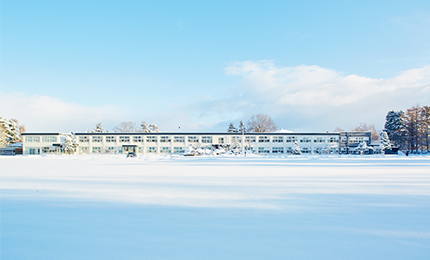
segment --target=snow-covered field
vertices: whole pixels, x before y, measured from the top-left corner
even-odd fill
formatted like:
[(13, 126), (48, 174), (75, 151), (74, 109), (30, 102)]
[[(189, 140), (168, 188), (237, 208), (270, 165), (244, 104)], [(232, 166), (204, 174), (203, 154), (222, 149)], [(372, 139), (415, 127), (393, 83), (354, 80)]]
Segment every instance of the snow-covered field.
[(204, 157), (150, 156), (127, 159), (123, 156), (89, 156), (0, 156), (1, 222), (0, 259), (260, 259), (430, 259), (430, 156), (374, 156), (278, 157)]

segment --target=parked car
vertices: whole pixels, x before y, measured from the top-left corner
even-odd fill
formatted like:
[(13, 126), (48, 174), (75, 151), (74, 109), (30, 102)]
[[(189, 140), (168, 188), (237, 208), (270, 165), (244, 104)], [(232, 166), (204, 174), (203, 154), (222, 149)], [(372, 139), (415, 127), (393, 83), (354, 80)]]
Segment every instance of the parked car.
[(130, 152), (127, 154), (127, 158), (130, 157), (137, 157), (136, 153), (134, 152)]

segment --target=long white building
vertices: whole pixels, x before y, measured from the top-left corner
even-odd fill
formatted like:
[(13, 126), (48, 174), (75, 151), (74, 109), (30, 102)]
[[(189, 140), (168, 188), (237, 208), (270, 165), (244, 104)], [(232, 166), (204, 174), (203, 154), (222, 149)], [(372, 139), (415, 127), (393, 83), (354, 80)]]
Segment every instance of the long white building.
[[(195, 133), (167, 132), (165, 133), (75, 133), (76, 141), (78, 145), (76, 154), (103, 154), (107, 153), (116, 154), (120, 154), (130, 152), (135, 152), (139, 154), (180, 154), (184, 153), (188, 146), (202, 147), (211, 145), (239, 143), (244, 145), (248, 151), (261, 154), (290, 154), (296, 141), (300, 148), (302, 153), (311, 153), (313, 154), (328, 150), (333, 153), (347, 153), (354, 148), (360, 143), (364, 142), (369, 145), (371, 141), (371, 132), (365, 132), (315, 133), (243, 133)], [(23, 154), (32, 154), (61, 153), (61, 144), (65, 138), (63, 134), (59, 133), (23, 133)]]

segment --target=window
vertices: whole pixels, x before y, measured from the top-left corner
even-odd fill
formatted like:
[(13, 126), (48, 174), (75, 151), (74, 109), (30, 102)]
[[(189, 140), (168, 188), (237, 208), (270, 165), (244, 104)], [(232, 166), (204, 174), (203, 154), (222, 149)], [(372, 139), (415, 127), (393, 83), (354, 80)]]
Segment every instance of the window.
[(276, 143), (283, 143), (283, 137), (281, 136), (276, 136), (274, 137), (273, 138), (273, 142)]
[(302, 142), (307, 142), (305, 143), (310, 142), (311, 142), (311, 138), (309, 137), (304, 137), (299, 141)]
[(264, 153), (266, 154), (270, 153), (270, 149), (265, 147), (258, 147), (258, 153)]
[(338, 138), (336, 137), (330, 137), (329, 140), (330, 143), (337, 142), (338, 142)]
[(25, 149), (25, 153), (28, 154), (39, 154), (40, 150), (39, 148), (29, 147)]
[(89, 137), (87, 136), (79, 136), (79, 142), (82, 143), (89, 142)]
[(188, 136), (188, 142), (193, 143), (198, 143), (199, 141), (199, 140), (198, 136)]
[(288, 147), (284, 150), (287, 150), (285, 152), (289, 154), (293, 153), (292, 152), (292, 147)]
[(360, 143), (370, 140), (366, 137), (351, 137), (348, 139), (349, 143)]
[(182, 147), (174, 147), (174, 152), (175, 154), (180, 153), (184, 153), (184, 148)]
[(157, 152), (156, 147), (147, 147), (147, 153), (156, 153)]
[(119, 138), (119, 142), (123, 143), (128, 142), (130, 142), (130, 136), (120, 136)]
[(185, 141), (185, 137), (183, 136), (175, 136), (174, 138), (174, 142), (177, 143), (184, 143)]
[(164, 153), (170, 153), (170, 147), (161, 147), (161, 151), (159, 152)]
[(311, 152), (310, 148), (309, 148), (303, 147), (305, 148), (301, 148), (301, 153), (306, 153), (304, 154), (309, 153)]
[(79, 148), (82, 154), (83, 153), (88, 153), (89, 152), (89, 148), (87, 147), (81, 147)]
[(42, 142), (57, 142), (57, 137), (55, 136), (43, 136), (42, 138)]
[(143, 153), (143, 147), (138, 147), (138, 153)]
[(288, 136), (287, 138), (286, 136), (286, 140), (287, 144), (289, 142), (296, 142), (298, 140), (297, 137), (293, 136)]
[(92, 153), (101, 153), (101, 147), (92, 147)]
[(282, 147), (273, 147), (272, 149), (272, 153), (284, 153), (284, 148)]
[(161, 136), (160, 138), (160, 142), (171, 142), (171, 138), (168, 136)]
[(270, 140), (268, 136), (259, 136), (259, 142), (270, 142)]
[(315, 143), (324, 143), (325, 141), (326, 140), (322, 137), (316, 137), (314, 140)]
[(92, 142), (102, 142), (102, 136), (93, 136), (92, 138)]
[(238, 136), (232, 136), (232, 142), (235, 143), (236, 142), (241, 143), (242, 141), (242, 137)]
[(150, 143), (156, 143), (157, 141), (157, 136), (147, 136), (147, 140), (146, 141)]
[(116, 142), (116, 136), (106, 136), (106, 142)]
[(40, 140), (39, 136), (26, 136), (25, 140), (27, 141), (25, 142), (40, 142)]
[(247, 143), (255, 143), (256, 141), (256, 137), (254, 136), (246, 136), (246, 139), (245, 139)]
[(352, 138), (352, 137), (348, 139), (348, 142), (351, 143), (356, 143), (357, 141), (357, 139), (356, 138)]
[(133, 136), (133, 142), (144, 142), (144, 140), (143, 136)]
[(219, 144), (223, 144), (224, 142), (224, 138), (223, 137), (219, 137), (218, 140), (218, 141)]
[(116, 152), (116, 151), (115, 147), (107, 147), (106, 150), (107, 148), (107, 152), (112, 154)]
[(202, 143), (212, 143), (212, 137), (210, 136), (202, 136)]

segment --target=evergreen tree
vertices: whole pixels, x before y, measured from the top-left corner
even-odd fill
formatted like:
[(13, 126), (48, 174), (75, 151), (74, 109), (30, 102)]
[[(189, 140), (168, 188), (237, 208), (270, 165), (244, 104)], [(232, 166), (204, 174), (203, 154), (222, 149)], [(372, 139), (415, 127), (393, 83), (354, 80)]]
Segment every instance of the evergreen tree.
[(184, 156), (195, 156), (196, 154), (196, 152), (197, 148), (195, 146), (191, 145), (189, 145), (184, 153)]
[(235, 128), (233, 123), (230, 123), (228, 130), (228, 133), (233, 133), (237, 132), (237, 129)]
[(301, 150), (299, 146), (297, 141), (295, 141), (294, 146), (292, 152), (293, 155), (299, 155), (301, 154)]
[(100, 121), (100, 123), (96, 125), (96, 127), (93, 132), (96, 133), (104, 133), (105, 131), (103, 127), (102, 128), (102, 124)]
[(20, 138), (20, 135), (18, 127), (15, 120), (8, 120), (2, 117), (0, 117), (0, 148), (8, 145), (14, 143), (19, 142)]
[(394, 110), (387, 112), (386, 118), (385, 127), (384, 125), (385, 130), (388, 135), (389, 139), (391, 139), (395, 145), (401, 147), (401, 148), (405, 148), (406, 142), (406, 126), (405, 113), (402, 111), (392, 111)]
[(0, 148), (6, 147), (8, 144), (8, 139), (6, 134), (7, 130), (7, 128), (6, 119), (0, 117)]
[(362, 142), (358, 144), (359, 145), (355, 148), (355, 152), (356, 151), (361, 155), (363, 155), (365, 151), (368, 147), (366, 142)]
[(63, 149), (64, 153), (69, 154), (69, 155), (75, 153), (78, 145), (76, 140), (76, 136), (72, 133), (67, 133), (69, 134), (63, 134), (61, 135), (65, 136), (65, 140), (61, 143), (62, 151)]
[(239, 126), (237, 130), (237, 132), (242, 133), (246, 132), (246, 128), (244, 123), (242, 122), (244, 121), (240, 121)]
[(385, 150), (390, 150), (392, 149), (389, 137), (386, 131), (382, 131), (379, 133), (380, 137), (381, 143), (380, 147), (383, 152), (384, 154), (385, 152)]
[(159, 130), (158, 126), (153, 123), (152, 122), (149, 126), (150, 132), (159, 132)]

